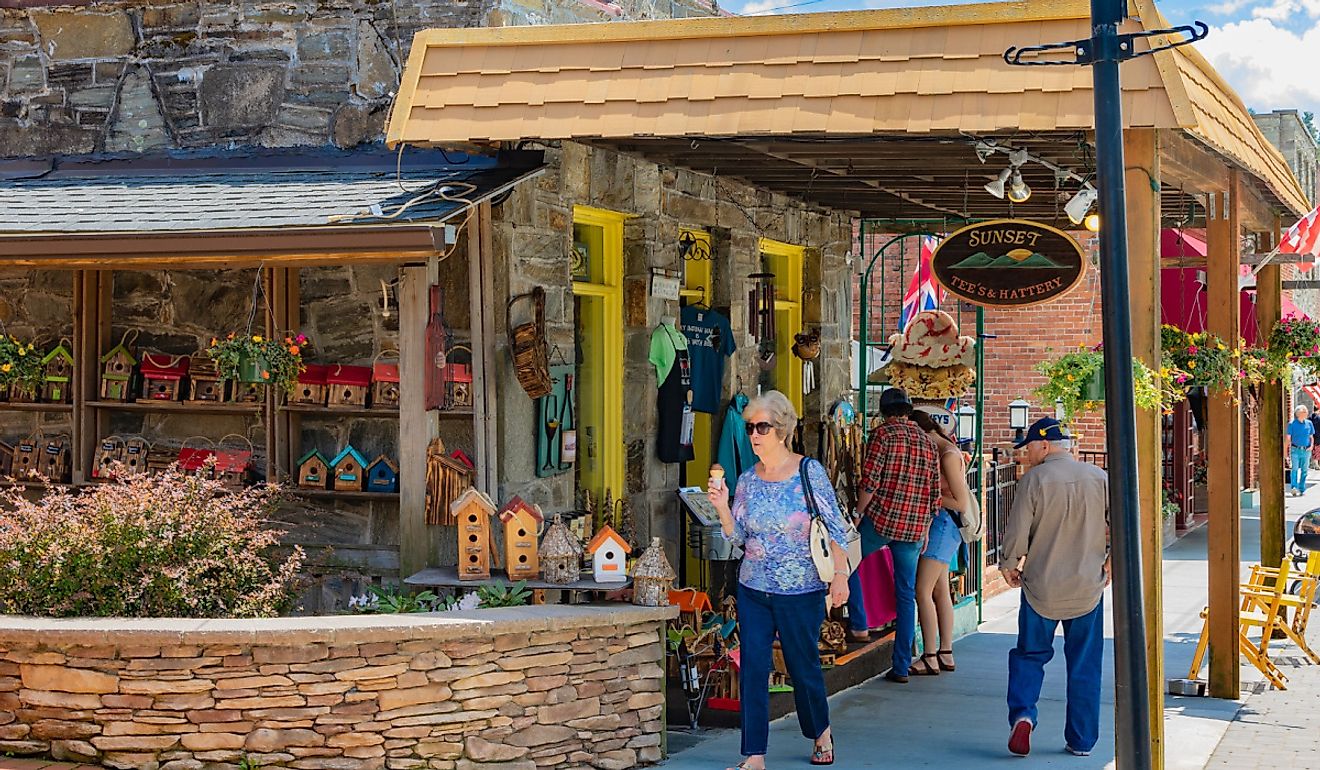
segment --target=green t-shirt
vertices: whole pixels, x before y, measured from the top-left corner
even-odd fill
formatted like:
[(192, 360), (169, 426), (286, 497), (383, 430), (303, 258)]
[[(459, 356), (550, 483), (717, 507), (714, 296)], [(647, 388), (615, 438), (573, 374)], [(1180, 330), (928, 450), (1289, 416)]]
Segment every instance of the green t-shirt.
[(677, 357), (677, 350), (688, 350), (688, 345), (685, 337), (673, 324), (659, 324), (653, 332), (648, 360), (655, 366), (658, 384), (663, 384), (670, 372)]

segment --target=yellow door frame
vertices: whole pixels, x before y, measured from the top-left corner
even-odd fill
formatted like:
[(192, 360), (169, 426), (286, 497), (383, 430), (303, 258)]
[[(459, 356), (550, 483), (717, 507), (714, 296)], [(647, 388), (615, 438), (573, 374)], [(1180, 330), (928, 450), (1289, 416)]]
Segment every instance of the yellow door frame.
[(806, 248), (762, 237), (758, 246), (767, 270), (775, 275), (775, 388), (785, 394), (793, 405), (799, 416), (803, 415), (804, 399), (802, 383), (802, 361), (792, 354), (793, 335), (802, 331), (802, 318), (803, 272)]
[(606, 490), (611, 490), (615, 499), (620, 499), (624, 493), (625, 457), (623, 422), (624, 343), (623, 338), (623, 225), (630, 215), (598, 208), (574, 205), (573, 224), (597, 228), (601, 230), (601, 243), (588, 257), (592, 263), (591, 281), (573, 280), (574, 296), (598, 300), (601, 304), (598, 329), (593, 321), (597, 316), (592, 314), (578, 321), (583, 334), (598, 335), (600, 343), (601, 398), (591, 403), (579, 403), (579, 425), (599, 425), (599, 434), (596, 438), (597, 470), (587, 478), (597, 499)]
[[(690, 486), (705, 486), (708, 473), (715, 456), (713, 446), (713, 421), (716, 415), (694, 411), (693, 442), (693, 459), (686, 464), (686, 483)], [(683, 305), (688, 305), (701, 303), (710, 308), (713, 295), (713, 259), (683, 260), (683, 286), (680, 292)], [(679, 236), (692, 236), (697, 249), (708, 255), (712, 252), (712, 237), (709, 231), (697, 227), (679, 226)], [(689, 585), (696, 585), (696, 578), (700, 573), (700, 561), (690, 549), (683, 548)]]

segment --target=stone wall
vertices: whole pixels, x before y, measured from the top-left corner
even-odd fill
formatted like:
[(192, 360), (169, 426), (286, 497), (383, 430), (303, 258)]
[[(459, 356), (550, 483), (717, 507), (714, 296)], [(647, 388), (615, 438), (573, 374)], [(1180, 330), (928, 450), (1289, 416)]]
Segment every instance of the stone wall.
[(1320, 165), (1320, 146), (1304, 122), (1299, 110), (1290, 109), (1254, 114), (1253, 118), (1267, 140), (1281, 152), (1300, 184), (1308, 200), (1314, 202), (1317, 198), (1318, 183), (1317, 172)]
[[(814, 208), (725, 179), (655, 164), (635, 157), (575, 143), (564, 143), (549, 152), (550, 169), (535, 181), (520, 186), (495, 213), (496, 257), (500, 264), (495, 294), (502, 299), (541, 286), (546, 290), (549, 337), (572, 361), (574, 348), (574, 307), (567, 255), (573, 238), (573, 204), (586, 205), (634, 215), (625, 225), (624, 304), (626, 490), (637, 518), (638, 540), (661, 536), (673, 564), (678, 556), (680, 508), (676, 496), (681, 466), (659, 463), (655, 446), (657, 386), (653, 367), (647, 362), (651, 334), (663, 316), (678, 316), (679, 304), (649, 295), (650, 268), (681, 269), (677, 240), (680, 225), (707, 228), (713, 233), (715, 307), (729, 314), (738, 350), (726, 368), (725, 401), (741, 381), (744, 392), (754, 396), (758, 383), (770, 389), (775, 384), (759, 371), (745, 316), (749, 274), (761, 270), (758, 239), (763, 237), (808, 247), (805, 269), (804, 324), (822, 328), (822, 354), (817, 364), (818, 389), (807, 397), (805, 421), (820, 420), (831, 401), (845, 395), (848, 386), (850, 217), (846, 213)], [(516, 494), (539, 502), (547, 511), (572, 509), (575, 489), (573, 472), (540, 480), (533, 469), (534, 404), (518, 387), (504, 343), (504, 318), (498, 318), (501, 407), (501, 498)], [(704, 477), (687, 483), (704, 484)]]
[(306, 770), (408, 770), (578, 768), (628, 768), (660, 760), (664, 681), (661, 627), (674, 610), (603, 606), (513, 608), (434, 616), (366, 616), (258, 621), (94, 621), (9, 618), (0, 624), (0, 752), (100, 763), (113, 768), (153, 770), (237, 770), (241, 760), (264, 767)]

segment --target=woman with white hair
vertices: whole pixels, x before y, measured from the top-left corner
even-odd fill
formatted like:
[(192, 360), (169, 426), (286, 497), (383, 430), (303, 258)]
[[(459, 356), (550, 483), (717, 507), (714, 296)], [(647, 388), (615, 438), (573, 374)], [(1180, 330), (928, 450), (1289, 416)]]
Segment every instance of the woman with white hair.
[[(803, 735), (814, 741), (810, 762), (814, 765), (833, 765), (834, 754), (824, 682), (819, 660), (818, 635), (829, 606), (841, 606), (849, 598), (845, 524), (826, 470), (820, 463), (792, 452), (787, 445), (799, 419), (789, 400), (779, 391), (769, 391), (751, 401), (744, 410), (746, 429), (759, 462), (738, 479), (732, 509), (722, 479), (711, 479), (708, 497), (719, 514), (724, 536), (745, 549), (738, 584), (738, 614), (741, 648), (740, 685), (743, 761), (731, 770), (764, 770), (768, 744), (769, 712), (768, 680), (771, 672), (773, 643), (778, 636), (792, 682), (798, 719)], [(831, 536), (835, 570), (828, 584), (821, 579), (810, 550), (811, 512), (804, 490), (807, 486)]]

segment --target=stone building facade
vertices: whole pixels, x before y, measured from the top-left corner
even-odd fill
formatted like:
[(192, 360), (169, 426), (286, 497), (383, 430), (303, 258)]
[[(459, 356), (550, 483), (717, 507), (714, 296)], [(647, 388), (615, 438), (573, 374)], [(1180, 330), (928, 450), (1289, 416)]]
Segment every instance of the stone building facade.
[[(719, 11), (701, 0), (626, 0), (618, 4), (583, 0), (407, 3), (205, 0), (167, 4), (98, 0), (66, 6), (16, 0), (0, 11), (0, 157), (300, 146), (349, 148), (377, 144), (413, 35), (421, 29), (706, 15)], [(573, 205), (591, 205), (629, 215), (625, 230), (626, 490), (637, 518), (637, 537), (663, 536), (672, 561), (679, 557), (678, 467), (655, 460), (655, 380), (647, 356), (650, 334), (662, 316), (677, 314), (679, 305), (649, 296), (651, 267), (678, 268), (678, 225), (708, 228), (716, 255), (713, 305), (729, 310), (740, 350), (750, 351), (743, 314), (749, 273), (759, 270), (758, 237), (806, 246), (803, 319), (824, 332), (818, 388), (806, 401), (808, 419), (816, 418), (848, 388), (849, 214), (815, 209), (738, 184), (579, 144), (545, 146), (549, 167), (543, 175), (518, 187), (493, 212), (499, 268), (493, 308), (535, 285), (547, 288), (550, 340), (573, 361), (574, 307), (567, 257), (573, 245)], [(194, 353), (218, 332), (244, 328), (254, 305), (253, 270), (118, 272), (115, 279), (112, 335), (136, 334), (137, 346), (177, 354)], [(313, 339), (313, 360), (363, 364), (396, 344), (398, 316), (381, 313), (381, 285), (398, 277), (394, 267), (334, 266), (302, 269), (302, 329)], [(334, 548), (309, 552), (325, 569), (346, 568), (373, 579), (397, 577), (398, 506), (388, 502), (335, 501), (333, 508), (301, 503), (285, 515), (296, 541)], [(573, 474), (537, 479), (533, 465), (534, 407), (514, 380), (499, 311), (500, 497), (520, 494), (553, 512), (574, 508)], [(7, 271), (0, 275), (0, 321), (14, 334), (51, 341), (70, 336), (71, 276), (54, 271)], [(254, 423), (233, 415), (185, 421), (175, 416), (117, 415), (112, 430), (174, 443), (200, 432), (212, 437), (255, 432)], [(341, 418), (303, 423), (302, 448), (327, 451), (351, 442), (375, 453), (398, 441), (396, 422)], [(0, 414), (0, 439), (69, 429), (67, 415)], [(739, 353), (726, 374), (726, 395), (739, 381), (750, 395), (767, 382), (750, 353)], [(461, 248), (440, 267), (447, 297), (467, 297), (466, 256)], [(358, 580), (333, 577), (310, 609), (337, 607)], [(459, 303), (446, 308), (446, 324), (463, 329), (467, 309)], [(471, 452), (472, 436), (461, 429), (445, 443)]]
[(1253, 118), (1268, 141), (1280, 150), (1300, 184), (1303, 191), (1313, 204), (1318, 200), (1317, 193), (1320, 189), (1317, 172), (1320, 167), (1320, 144), (1305, 123), (1301, 114), (1295, 108), (1254, 114)]

